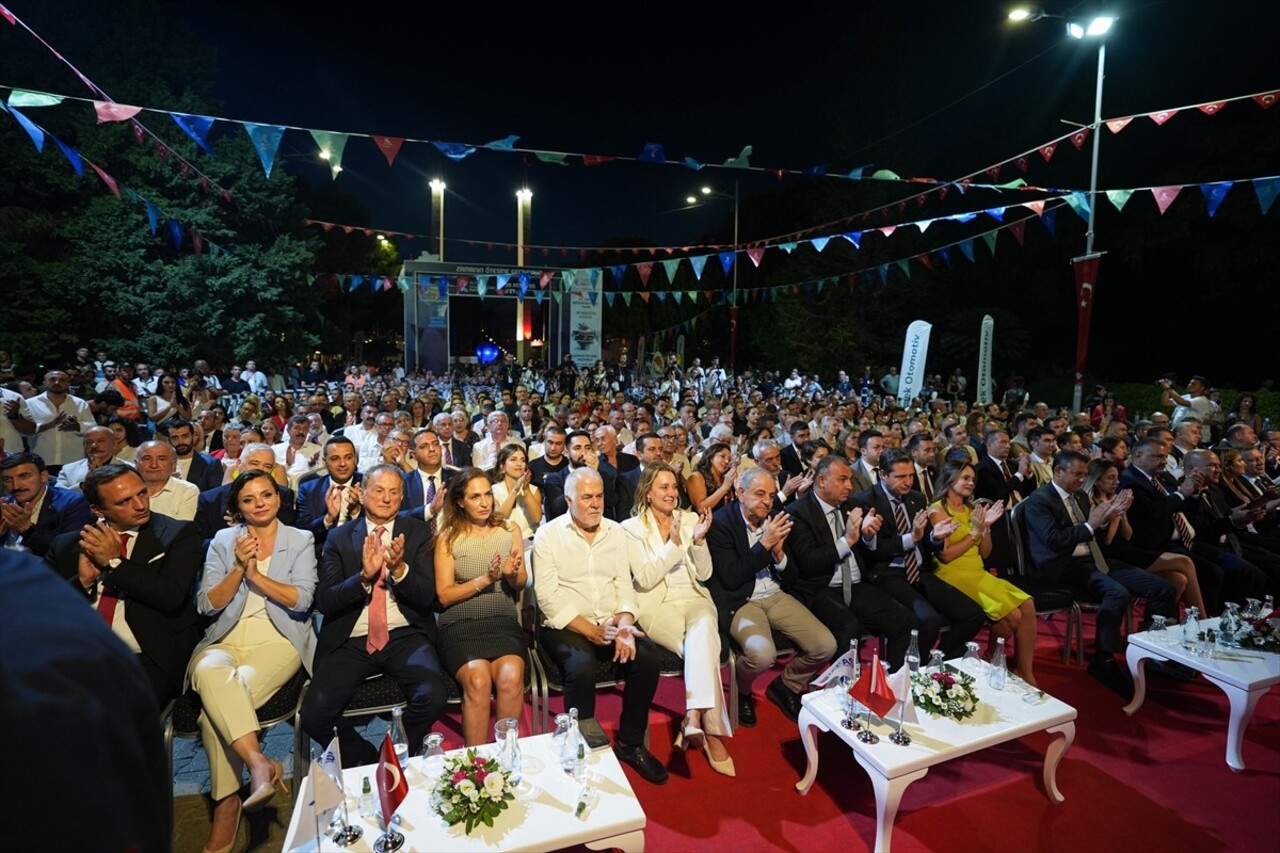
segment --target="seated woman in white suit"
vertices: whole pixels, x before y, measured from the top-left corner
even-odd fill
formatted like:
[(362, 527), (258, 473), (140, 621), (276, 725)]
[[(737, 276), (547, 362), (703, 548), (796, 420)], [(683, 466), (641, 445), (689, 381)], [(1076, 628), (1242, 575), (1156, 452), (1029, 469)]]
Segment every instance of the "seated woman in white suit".
[(628, 535), (629, 563), (639, 602), (638, 622), (655, 642), (683, 657), (687, 712), (675, 746), (702, 750), (715, 771), (730, 776), (735, 775), (735, 768), (722, 739), (731, 735), (720, 678), (720, 644), (717, 610), (703, 582), (711, 576), (712, 562), (704, 539), (712, 521), (709, 509), (700, 515), (679, 511), (679, 491), (675, 469), (662, 462), (646, 465), (635, 494), (634, 516), (621, 524)]
[[(284, 787), (281, 766), (260, 751), (256, 711), (304, 666), (310, 672), (316, 639), (309, 614), (317, 579), (313, 534), (280, 523), (277, 518), (280, 507), (279, 490), (270, 473), (254, 471), (244, 473), (233, 482), (226, 499), (235, 524), (217, 533), (210, 546), (197, 599), (199, 613), (215, 617), (193, 655), (187, 675), (191, 686), (201, 697), (203, 709), (198, 722), (210, 766), (211, 794), (215, 802), (213, 826), (205, 851), (229, 851), (234, 843), (242, 810), (258, 809), (272, 800), (277, 783)], [(251, 793), (242, 803), (237, 795), (244, 766), (250, 771)]]

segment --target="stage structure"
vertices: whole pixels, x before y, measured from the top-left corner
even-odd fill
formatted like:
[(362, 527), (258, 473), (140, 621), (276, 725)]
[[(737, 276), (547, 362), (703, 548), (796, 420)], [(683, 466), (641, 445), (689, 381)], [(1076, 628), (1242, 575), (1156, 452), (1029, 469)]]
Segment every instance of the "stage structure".
[(405, 261), (401, 274), (410, 285), (404, 301), (405, 370), (422, 369), (441, 375), (459, 359), (474, 357), (475, 353), (450, 342), (458, 340), (459, 322), (466, 322), (466, 312), (458, 300), (478, 300), (490, 306), (508, 322), (515, 355), (522, 364), (530, 358), (547, 365), (556, 365), (568, 353), (578, 366), (591, 366), (601, 355), (602, 305), (599, 269), (581, 270), (553, 268), (521, 269), (482, 264), (448, 263), (431, 260)]

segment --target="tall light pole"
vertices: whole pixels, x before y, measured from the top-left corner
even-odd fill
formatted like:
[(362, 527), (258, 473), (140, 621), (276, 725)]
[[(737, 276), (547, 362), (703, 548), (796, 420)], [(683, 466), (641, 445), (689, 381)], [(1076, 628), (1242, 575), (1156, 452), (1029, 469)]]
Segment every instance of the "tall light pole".
[[(524, 265), (524, 249), (527, 220), (531, 219), (531, 206), (532, 192), (527, 187), (517, 191), (517, 268), (523, 269)], [(523, 332), (524, 324), (524, 298), (517, 298), (516, 323), (517, 361), (523, 365), (525, 359), (525, 344)]]
[(432, 217), (435, 224), (436, 244), (438, 260), (444, 262), (444, 196), (446, 185), (442, 180), (437, 178), (429, 182), (432, 193)]
[[(731, 199), (733, 203), (733, 242), (734, 258), (732, 270), (732, 279), (730, 305), (730, 342), (729, 365), (730, 372), (736, 371), (736, 352), (738, 317), (738, 306), (737, 301), (738, 281), (739, 213), (739, 182), (735, 179), (733, 195), (716, 191), (710, 186), (703, 185), (699, 191), (702, 197)], [(691, 195), (686, 197), (686, 203), (691, 206), (696, 206), (700, 200), (697, 196)]]
[(1089, 128), (1093, 138), (1092, 147), (1085, 254), (1073, 260), (1076, 277), (1078, 321), (1077, 348), (1073, 394), (1072, 411), (1079, 412), (1082, 406), (1083, 386), (1083, 374), (1088, 341), (1088, 331), (1096, 285), (1096, 276), (1101, 254), (1094, 251), (1097, 184), (1105, 61), (1105, 37), (1117, 18), (1112, 15), (1098, 15), (1086, 21), (1050, 14), (1038, 9), (1016, 8), (1009, 13), (1009, 19), (1016, 22), (1056, 18), (1065, 18), (1067, 35), (1075, 39), (1096, 38), (1098, 43), (1098, 59), (1096, 81), (1094, 118)]

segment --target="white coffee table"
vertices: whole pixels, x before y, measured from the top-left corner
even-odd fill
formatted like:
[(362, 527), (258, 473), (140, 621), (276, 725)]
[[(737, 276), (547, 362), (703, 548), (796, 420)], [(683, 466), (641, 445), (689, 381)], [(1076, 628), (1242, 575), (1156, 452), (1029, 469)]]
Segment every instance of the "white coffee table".
[(807, 755), (807, 771), (795, 788), (802, 794), (807, 793), (818, 773), (817, 729), (836, 733), (852, 751), (855, 759), (868, 773), (875, 791), (877, 820), (875, 850), (889, 852), (893, 824), (903, 793), (910, 783), (925, 776), (931, 766), (1039, 731), (1056, 735), (1046, 750), (1043, 778), (1047, 796), (1055, 805), (1065, 800), (1056, 785), (1056, 770), (1063, 754), (1074, 740), (1076, 709), (1048, 695), (1036, 704), (1028, 704), (1012, 691), (995, 691), (979, 678), (974, 684), (981, 704), (974, 716), (963, 722), (933, 717), (919, 710), (920, 725), (908, 724), (903, 728), (912, 738), (910, 745), (898, 746), (887, 737), (896, 727), (873, 720), (872, 731), (879, 735), (880, 743), (868, 745), (857, 740), (857, 733), (845, 728), (840, 694), (832, 689), (805, 694), (797, 726)]
[[(1242, 754), (1243, 733), (1254, 711), (1259, 698), (1280, 681), (1280, 654), (1232, 649), (1217, 649), (1213, 658), (1194, 655), (1182, 645), (1182, 629), (1176, 626), (1166, 630), (1168, 646), (1156, 643), (1150, 631), (1129, 635), (1126, 657), (1134, 682), (1134, 699), (1122, 710), (1130, 716), (1142, 706), (1145, 696), (1145, 660), (1150, 659), (1180, 663), (1197, 671), (1227, 695), (1230, 707), (1226, 750), (1226, 762), (1234, 772), (1245, 770)], [(1203, 630), (1216, 629), (1218, 620), (1211, 619), (1200, 622)]]
[[(608, 749), (588, 753), (587, 766), (598, 794), (581, 820), (573, 815), (581, 785), (564, 773), (552, 751), (552, 734), (520, 738), (526, 784), (491, 827), (479, 825), (467, 836), (461, 823), (451, 827), (429, 810), (429, 787), (416, 757), (409, 760), (405, 774), (411, 790), (397, 813), (401, 820), (397, 830), (406, 836), (402, 851), (547, 851), (578, 845), (594, 849), (618, 848), (629, 853), (643, 853), (645, 815), (615, 755)], [(374, 819), (358, 817), (358, 804), (362, 778), (366, 776), (376, 785), (376, 765), (344, 770), (344, 783), (351, 822), (363, 828), (363, 837), (344, 851), (367, 852), (381, 833)], [(295, 841), (303, 822), (315, 820), (308, 807), (310, 776), (301, 782), (283, 850), (318, 851), (315, 839), (300, 844)], [(326, 837), (323, 841), (324, 850), (331, 853), (340, 849)], [(492, 744), (482, 750), (496, 749)]]

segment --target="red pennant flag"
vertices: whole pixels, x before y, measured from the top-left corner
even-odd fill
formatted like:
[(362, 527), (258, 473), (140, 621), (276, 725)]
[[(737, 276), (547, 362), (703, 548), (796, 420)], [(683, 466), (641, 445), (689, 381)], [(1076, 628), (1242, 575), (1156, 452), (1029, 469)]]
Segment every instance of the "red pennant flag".
[(119, 104), (112, 102), (94, 101), (94, 105), (97, 116), (97, 123), (125, 121), (130, 119), (142, 111), (141, 107)]
[(548, 285), (553, 276), (553, 273), (549, 271), (545, 271), (540, 274), (539, 281), (539, 289), (545, 289)]
[(1039, 148), (1039, 153), (1046, 162), (1050, 161), (1056, 150), (1057, 143), (1050, 143)]
[(1226, 102), (1216, 102), (1198, 105), (1198, 108), (1201, 112), (1208, 115), (1212, 115), (1219, 111), (1224, 106)]
[(16, 19), (11, 12), (2, 6), (0, 6), (0, 16), (3, 16), (8, 23), (16, 26)]
[(712, 300), (713, 291), (709, 290), (704, 290), (703, 292), (704, 298), (708, 301)]
[(1089, 128), (1081, 128), (1069, 138), (1078, 151), (1081, 148), (1087, 137), (1089, 132)]
[(401, 148), (405, 140), (401, 138), (394, 137), (373, 135), (372, 138), (378, 148), (387, 160), (389, 166), (393, 165), (393, 163)]
[(191, 230), (190, 234), (195, 252), (198, 257), (203, 254), (203, 238), (197, 231)]
[(949, 190), (949, 188), (947, 185), (943, 185), (938, 188), (939, 198), (940, 201), (945, 200)]
[(1041, 201), (1024, 202), (1024, 206), (1030, 209), (1038, 215), (1038, 216), (1043, 215), (1044, 207), (1044, 201), (1040, 200)]
[(354, 229), (354, 226), (348, 225), (341, 226), (344, 233), (349, 234), (353, 233)]
[(635, 267), (639, 275), (643, 287), (648, 287), (648, 281), (652, 271), (653, 266), (652, 262), (635, 263)]
[(584, 166), (590, 167), (595, 166), (615, 160), (617, 157), (602, 155), (583, 155), (583, 160)]
[(933, 263), (930, 254), (923, 254), (918, 256), (917, 255), (917, 260), (930, 271), (934, 271)]
[(754, 266), (758, 268), (764, 253), (764, 248), (753, 248), (747, 250), (747, 253)]
[(1252, 100), (1259, 104), (1263, 109), (1267, 109), (1275, 103), (1280, 97), (1280, 90), (1266, 93), (1253, 96)]
[(1177, 114), (1178, 110), (1166, 110), (1150, 114), (1150, 118), (1158, 124), (1156, 125), (1162, 125), (1175, 115)]
[(891, 236), (894, 231), (896, 230), (896, 226), (890, 225), (891, 226), (886, 226), (876, 229), (878, 230), (887, 237)]
[(883, 719), (895, 708), (896, 697), (889, 686), (880, 662), (878, 649), (876, 650), (869, 666), (863, 668), (860, 678), (849, 688), (849, 695)]
[(188, 178), (190, 175), (190, 164), (185, 160), (181, 162), (180, 169), (183, 178)]
[(144, 140), (144, 130), (140, 123), (135, 120), (131, 122), (131, 125), (137, 144), (143, 144)]
[(1132, 121), (1132, 117), (1127, 117), (1118, 119), (1108, 120), (1106, 124), (1108, 128), (1113, 134), (1117, 134), (1121, 131)]
[(984, 171), (987, 176), (993, 183), (999, 180), (1001, 169), (1001, 165), (996, 165)]
[(1161, 214), (1164, 214), (1169, 206), (1179, 194), (1182, 188), (1181, 186), (1165, 186), (1163, 187), (1154, 187), (1151, 191)]
[(409, 788), (396, 756), (389, 732), (384, 735), (384, 740), (381, 747), (376, 777), (384, 825), (389, 826), (396, 810), (407, 796)]
[(1028, 171), (1029, 165), (1029, 161), (1027, 157), (1023, 156), (1015, 159), (1015, 164), (1019, 170), (1025, 173)]
[(209, 181), (207, 176), (202, 173), (200, 180), (200, 185), (201, 191), (207, 193), (209, 190)]
[(1020, 246), (1023, 245), (1025, 229), (1025, 220), (1019, 220), (1010, 224), (1009, 229), (1010, 231), (1017, 240)]
[(648, 304), (651, 294), (647, 291), (642, 291), (638, 294), (644, 302)]
[(98, 166), (92, 162), (88, 161), (90, 165), (100, 178), (108, 187), (117, 198), (121, 198), (121, 193), (117, 181)]

